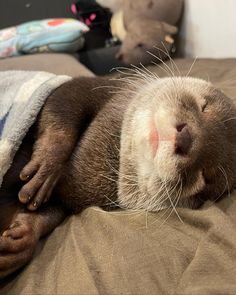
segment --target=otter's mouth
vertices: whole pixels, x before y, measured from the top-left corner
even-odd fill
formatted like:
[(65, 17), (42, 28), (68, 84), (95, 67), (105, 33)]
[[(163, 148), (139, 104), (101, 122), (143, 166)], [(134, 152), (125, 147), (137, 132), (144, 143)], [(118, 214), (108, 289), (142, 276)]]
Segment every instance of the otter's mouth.
[[(174, 199), (178, 204), (177, 206), (183, 207), (181, 202), (191, 204), (194, 197), (197, 194), (205, 187), (205, 182), (200, 167), (194, 169), (193, 165), (195, 161), (196, 153), (195, 148), (198, 141), (192, 130), (192, 128), (188, 123), (180, 122), (176, 124), (176, 118), (167, 120), (156, 116), (154, 120), (153, 116), (149, 126), (149, 132), (146, 143), (149, 147), (151, 158), (146, 158), (152, 161), (152, 164), (148, 174), (146, 170), (146, 191), (151, 198), (158, 191), (164, 195), (168, 195), (170, 199)], [(144, 155), (147, 150), (140, 148)], [(143, 157), (142, 165), (144, 165), (146, 157)], [(175, 196), (176, 191), (178, 195), (178, 202)], [(162, 189), (164, 183), (164, 192), (162, 193), (163, 187)]]
[(191, 133), (190, 128), (186, 123), (182, 123), (178, 124), (174, 127), (160, 126), (156, 127), (154, 122), (152, 122), (150, 128), (149, 139), (149, 143), (151, 147), (152, 152), (152, 156), (155, 157), (158, 151), (159, 145), (160, 147), (161, 142), (165, 142), (169, 143), (170, 148), (172, 151), (174, 155), (182, 157), (187, 156), (188, 156), (191, 150), (193, 143), (193, 137)]

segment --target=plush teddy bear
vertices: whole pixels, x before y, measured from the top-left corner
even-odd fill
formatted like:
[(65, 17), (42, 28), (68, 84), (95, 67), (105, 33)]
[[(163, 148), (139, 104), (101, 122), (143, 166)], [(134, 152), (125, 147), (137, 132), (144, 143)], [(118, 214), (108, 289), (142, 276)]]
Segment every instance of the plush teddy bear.
[(102, 6), (108, 8), (114, 13), (121, 9), (122, 2), (125, 0), (96, 0), (97, 3)]
[(121, 8), (124, 12), (124, 22), (126, 27), (133, 19), (138, 18), (141, 20), (146, 18), (149, 19), (165, 22), (172, 25), (176, 25), (180, 17), (182, 10), (183, 0), (127, 0), (123, 0)]
[(178, 30), (176, 26), (181, 15), (183, 4), (183, 0), (109, 0), (97, 0), (100, 4), (104, 4), (114, 12), (111, 22), (111, 31), (113, 36), (118, 38), (122, 43), (120, 50), (116, 57), (126, 64), (140, 64), (138, 63), (146, 64), (154, 59), (152, 55), (147, 53), (148, 51), (160, 58), (164, 59), (167, 55), (162, 52), (170, 52), (174, 43), (174, 36)]
[[(124, 63), (127, 64), (132, 64), (136, 65), (140, 63), (144, 65), (149, 63), (152, 61), (159, 62), (158, 59), (165, 59), (172, 47), (174, 42), (172, 35), (177, 34), (177, 28), (164, 22), (162, 22), (146, 19), (142, 22), (136, 19), (129, 24), (128, 30), (126, 34), (121, 47), (116, 57)], [(154, 59), (154, 54), (158, 58)]]

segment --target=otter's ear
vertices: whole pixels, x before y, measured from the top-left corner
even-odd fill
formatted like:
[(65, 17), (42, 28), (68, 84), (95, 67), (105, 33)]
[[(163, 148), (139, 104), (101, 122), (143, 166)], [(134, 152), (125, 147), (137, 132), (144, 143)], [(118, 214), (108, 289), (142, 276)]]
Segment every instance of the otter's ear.
[(171, 25), (167, 23), (163, 22), (163, 27), (167, 34), (168, 33), (171, 35), (177, 34), (178, 30), (177, 27)]

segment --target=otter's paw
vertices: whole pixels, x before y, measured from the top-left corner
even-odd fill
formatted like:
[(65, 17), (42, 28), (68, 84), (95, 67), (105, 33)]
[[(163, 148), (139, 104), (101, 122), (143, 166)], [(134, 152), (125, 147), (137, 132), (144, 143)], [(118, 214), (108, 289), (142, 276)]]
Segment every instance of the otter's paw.
[(25, 166), (21, 172), (20, 176), (21, 180), (28, 182), (20, 189), (19, 195), (19, 199), (22, 203), (27, 204), (28, 209), (33, 211), (37, 209), (41, 204), (45, 202), (49, 199), (53, 189), (60, 175), (61, 165), (56, 163), (58, 162), (52, 159), (52, 157), (47, 157), (47, 155), (44, 155), (44, 158), (39, 156), (33, 156), (30, 162)]
[(18, 269), (26, 264), (32, 257), (37, 244), (39, 238), (36, 232), (33, 227), (30, 223), (23, 223), (19, 221), (15, 221), (0, 237), (0, 279), (1, 279), (12, 273)]

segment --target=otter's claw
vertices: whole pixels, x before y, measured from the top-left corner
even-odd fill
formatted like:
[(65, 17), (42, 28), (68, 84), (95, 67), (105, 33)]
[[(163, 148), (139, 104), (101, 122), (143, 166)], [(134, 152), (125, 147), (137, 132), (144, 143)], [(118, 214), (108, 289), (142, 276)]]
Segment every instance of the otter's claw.
[(31, 161), (25, 166), (20, 174), (20, 179), (27, 182), (21, 189), (19, 193), (19, 198), (21, 202), (28, 205), (28, 210), (36, 210), (40, 205), (48, 200), (57, 181), (60, 175), (61, 165), (56, 163), (52, 164), (51, 158), (44, 155), (45, 159), (44, 161), (40, 156), (33, 156)]

